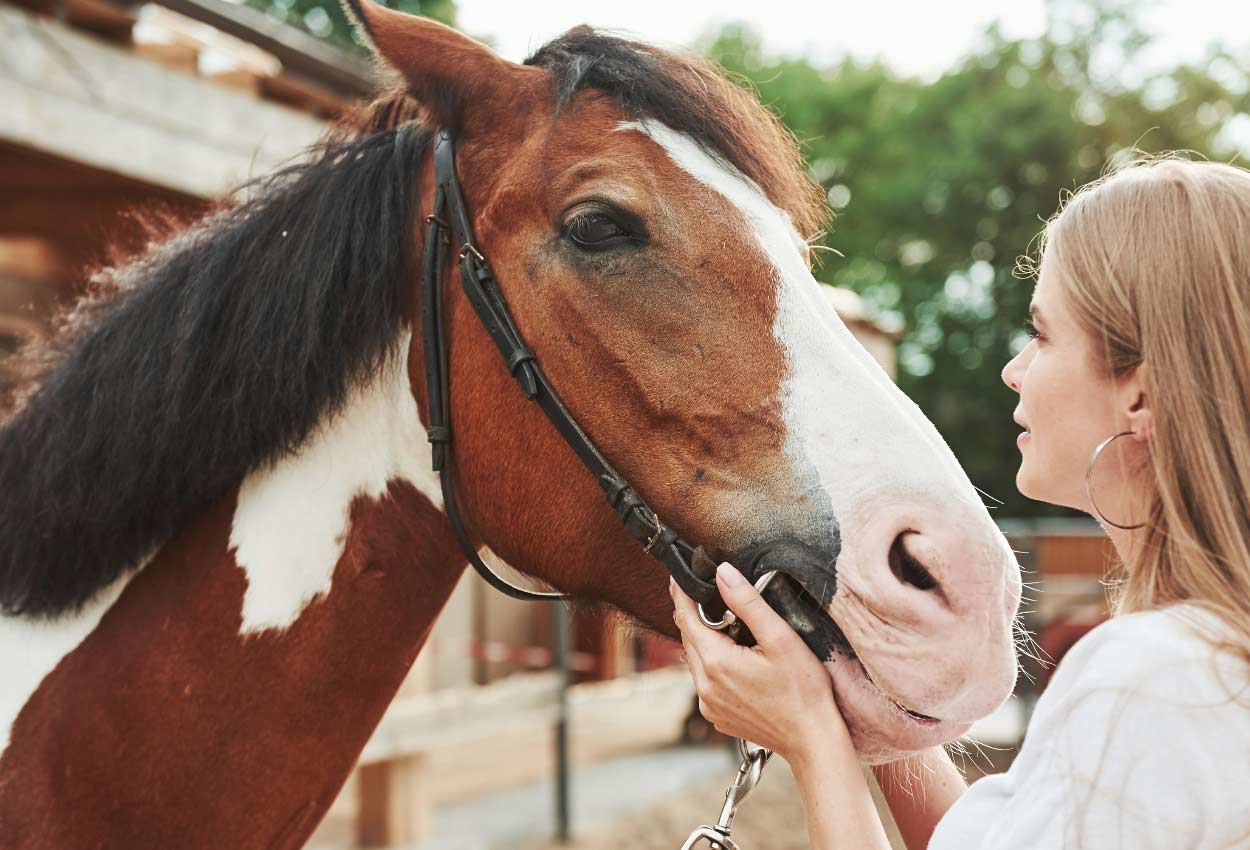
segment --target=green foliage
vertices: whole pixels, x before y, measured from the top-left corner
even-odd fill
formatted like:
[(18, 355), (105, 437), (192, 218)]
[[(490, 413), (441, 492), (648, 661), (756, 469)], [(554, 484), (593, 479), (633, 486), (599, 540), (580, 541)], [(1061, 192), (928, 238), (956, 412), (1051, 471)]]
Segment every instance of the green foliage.
[[(338, 0), (244, 0), (245, 4), (265, 12), (272, 17), (299, 28), (353, 52), (364, 53), (365, 48), (355, 35)], [(455, 25), (457, 10), (455, 0), (380, 0), (382, 4), (405, 12), (426, 16), (450, 25)]]
[[(803, 60), (767, 58), (753, 32), (731, 25), (706, 45), (706, 52), (752, 85), (801, 140), (811, 171), (827, 190), (839, 217), (824, 242), (839, 253), (826, 253), (818, 278), (856, 291), (889, 320), (907, 327), (900, 348), (899, 383), (935, 422), (976, 484), (1005, 503), (1002, 515), (1027, 516), (1054, 511), (1020, 497), (1013, 483), (1018, 460), (1011, 414), (1016, 398), (999, 380), (1000, 368), (1024, 342), (1023, 321), (1033, 285), (1012, 275), (1017, 256), (1026, 251), (1063, 194), (1095, 178), (1134, 147), (1147, 151), (1183, 149), (1221, 160), (1235, 155), (1224, 128), (1238, 124), (1250, 136), (1250, 62), (1215, 52), (1199, 67), (1176, 67), (1144, 75), (1136, 71), (1149, 41), (1134, 20), (1139, 6), (1119, 0), (1050, 0), (1050, 29), (1038, 39), (1010, 40), (991, 27), (966, 59), (933, 81), (899, 77), (882, 65), (848, 60), (826, 68)], [(339, 44), (359, 49), (336, 0), (245, 0), (251, 5)], [(456, 0), (389, 0), (389, 5), (455, 25)]]
[(1136, 80), (1130, 76), (1147, 42), (1127, 10), (1109, 5), (1090, 13), (1088, 7), (1055, 5), (1051, 29), (1039, 39), (1010, 40), (991, 27), (976, 51), (934, 81), (900, 78), (881, 65), (848, 61), (824, 68), (803, 60), (764, 58), (757, 37), (738, 26), (723, 30), (706, 49), (713, 58), (747, 78), (802, 142), (812, 173), (826, 188), (839, 216), (824, 242), (842, 255), (825, 252), (819, 279), (856, 290), (886, 317), (907, 325), (900, 347), (900, 385), (933, 419), (977, 485), (1005, 503), (1002, 515), (1032, 516), (1049, 510), (1018, 495), (1013, 481), (1019, 461), (1011, 415), (1017, 398), (999, 379), (1000, 368), (1025, 341), (1022, 327), (1033, 284), (1012, 275), (1017, 256), (1026, 251), (1064, 193), (1092, 180), (1134, 146), (1145, 151), (1187, 149), (1211, 158), (1228, 159), (1236, 153), (1220, 132), (1231, 118), (1250, 126), (1250, 64), (1215, 54), (1201, 67), (1177, 67)]

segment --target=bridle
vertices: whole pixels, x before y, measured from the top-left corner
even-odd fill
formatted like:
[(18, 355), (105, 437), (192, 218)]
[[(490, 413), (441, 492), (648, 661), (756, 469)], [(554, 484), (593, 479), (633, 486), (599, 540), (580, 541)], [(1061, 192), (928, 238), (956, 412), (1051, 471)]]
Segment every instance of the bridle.
[[(463, 290), (526, 398), (537, 403), (567, 443), (595, 477), (628, 534), (665, 566), (681, 588), (698, 603), (699, 616), (711, 629), (726, 629), (740, 643), (754, 640), (725, 607), (712, 577), (695, 574), (696, 549), (667, 526), (597, 449), (556, 394), (538, 364), (534, 353), (525, 346), (486, 258), (474, 243), (472, 224), (455, 170), (453, 136), (446, 129), (437, 134), (434, 153), (436, 189), (432, 211), (426, 218), (421, 280), (421, 312), (428, 395), (428, 437), (431, 444), (433, 469), (439, 474), (446, 513), (468, 562), (493, 588), (521, 600), (565, 600), (566, 594), (531, 591), (509, 583), (484, 563), (468, 540), (460, 515), (448, 463), (451, 456), (452, 429), (450, 419), (449, 355), (443, 322), (442, 297), (445, 264), (455, 242), (460, 245), (456, 253)], [(739, 739), (742, 761), (716, 824), (696, 827), (681, 849), (688, 850), (707, 840), (710, 850), (739, 850), (730, 833), (737, 807), (758, 782), (772, 752)], [(776, 573), (769, 570), (753, 580), (760, 592)], [(703, 606), (726, 612), (718, 622), (708, 619)]]
[(631, 537), (667, 568), (681, 588), (700, 605), (724, 607), (713, 579), (698, 576), (693, 569), (694, 548), (664, 523), (622, 475), (605, 459), (560, 400), (519, 333), (489, 263), (474, 243), (473, 230), (455, 168), (453, 135), (445, 129), (437, 134), (434, 153), (436, 187), (432, 212), (426, 218), (421, 277), (421, 312), (428, 397), (428, 438), (432, 445), (432, 465), (440, 478), (445, 510), (462, 550), (475, 570), (494, 588), (514, 598), (526, 600), (567, 600), (564, 594), (526, 590), (508, 582), (484, 563), (468, 540), (458, 508), (452, 476), (447, 468), (451, 455), (452, 433), (447, 343), (442, 312), (444, 269), (454, 243), (463, 290), (526, 398), (536, 402), (603, 489), (608, 501)]

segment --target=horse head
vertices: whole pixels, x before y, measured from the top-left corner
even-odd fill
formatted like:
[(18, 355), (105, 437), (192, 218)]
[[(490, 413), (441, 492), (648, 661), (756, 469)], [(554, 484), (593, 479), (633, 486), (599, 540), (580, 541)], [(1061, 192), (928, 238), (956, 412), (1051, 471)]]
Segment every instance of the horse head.
[[(753, 575), (770, 568), (784, 575), (767, 597), (823, 660), (861, 754), (879, 760), (953, 739), (1006, 698), (1017, 675), (1013, 627), (1020, 594), (1019, 570), (1007, 544), (938, 431), (856, 342), (828, 303), (811, 272), (811, 247), (825, 218), (819, 189), (805, 173), (795, 141), (755, 97), (704, 62), (578, 27), (519, 65), (449, 28), (362, 0), (352, 8), (377, 53), (423, 110), (426, 124), (456, 131), (458, 165), (479, 249), (488, 256), (521, 334), (579, 425), (660, 516), (711, 561), (729, 560)], [(447, 298), (455, 482), (472, 533), (514, 567), (581, 598), (606, 602), (673, 636), (665, 571), (624, 534), (593, 480), (542, 414), (522, 397), (463, 295)], [(419, 341), (408, 354), (411, 384), (427, 417)], [(434, 176), (427, 162), (418, 197), (432, 197)]]

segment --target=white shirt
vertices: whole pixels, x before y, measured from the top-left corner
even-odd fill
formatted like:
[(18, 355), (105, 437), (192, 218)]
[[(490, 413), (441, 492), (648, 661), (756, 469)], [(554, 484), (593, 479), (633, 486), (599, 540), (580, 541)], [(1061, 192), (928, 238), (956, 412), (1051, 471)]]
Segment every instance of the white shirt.
[(1065, 655), (1034, 710), (1022, 748), (1008, 772), (976, 780), (940, 821), (928, 846), (929, 850), (1179, 850), (1250, 850), (1250, 669), (1226, 653), (1216, 654), (1189, 624), (1219, 622), (1191, 604), (1115, 617), (1090, 631)]

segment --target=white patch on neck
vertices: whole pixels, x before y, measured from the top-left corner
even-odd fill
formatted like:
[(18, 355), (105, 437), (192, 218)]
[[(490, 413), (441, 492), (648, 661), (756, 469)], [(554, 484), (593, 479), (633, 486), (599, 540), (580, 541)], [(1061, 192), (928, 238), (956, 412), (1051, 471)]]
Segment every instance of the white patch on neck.
[(901, 392), (840, 319), (803, 260), (802, 241), (787, 213), (772, 204), (757, 184), (729, 164), (713, 156), (691, 138), (653, 120), (621, 123), (617, 129), (640, 131), (661, 146), (677, 166), (723, 196), (739, 210), (777, 274), (777, 309), (772, 333), (786, 354), (789, 371), (781, 390), (782, 416), (787, 428), (785, 452), (798, 466), (814, 467), (839, 519), (844, 519), (867, 482), (875, 489), (895, 488), (957, 495), (980, 506), (969, 482), (934, 427), (914, 403)]
[[(248, 581), (243, 610), (243, 633), (288, 626), (314, 597), (329, 590), (332, 573), (343, 551), (350, 503), (360, 493), (379, 499), (391, 479), (407, 480), (441, 509), (442, 498), (437, 475), (431, 471), (431, 451), (409, 384), (407, 362), (411, 333), (405, 333), (397, 346), (395, 358), (372, 384), (355, 392), (339, 416), (323, 424), (298, 454), (247, 477), (240, 490), (230, 541)], [(98, 594), (78, 612), (49, 620), (0, 615), (0, 760), (8, 745), (13, 722), (46, 677), (93, 632), (140, 568), (128, 572)]]
[(16, 616), (0, 616), (0, 762), (8, 745), (12, 726), (21, 710), (48, 675), (58, 666), (62, 659), (75, 650), (94, 629), (139, 570), (128, 572), (99, 593), (78, 612), (47, 620)]
[(410, 483), (441, 510), (443, 505), (438, 476), (431, 469), (431, 449), (410, 387), (407, 364), (411, 333), (406, 331), (397, 345), (395, 357), (370, 385), (357, 389), (337, 416), (323, 423), (296, 454), (249, 475), (240, 487), (230, 538), (237, 563), (245, 571), (248, 583), (243, 604), (241, 634), (289, 627), (315, 598), (330, 591), (334, 570), (343, 553), (350, 522), (349, 508), (356, 497), (382, 498), (391, 480), (401, 479)]

